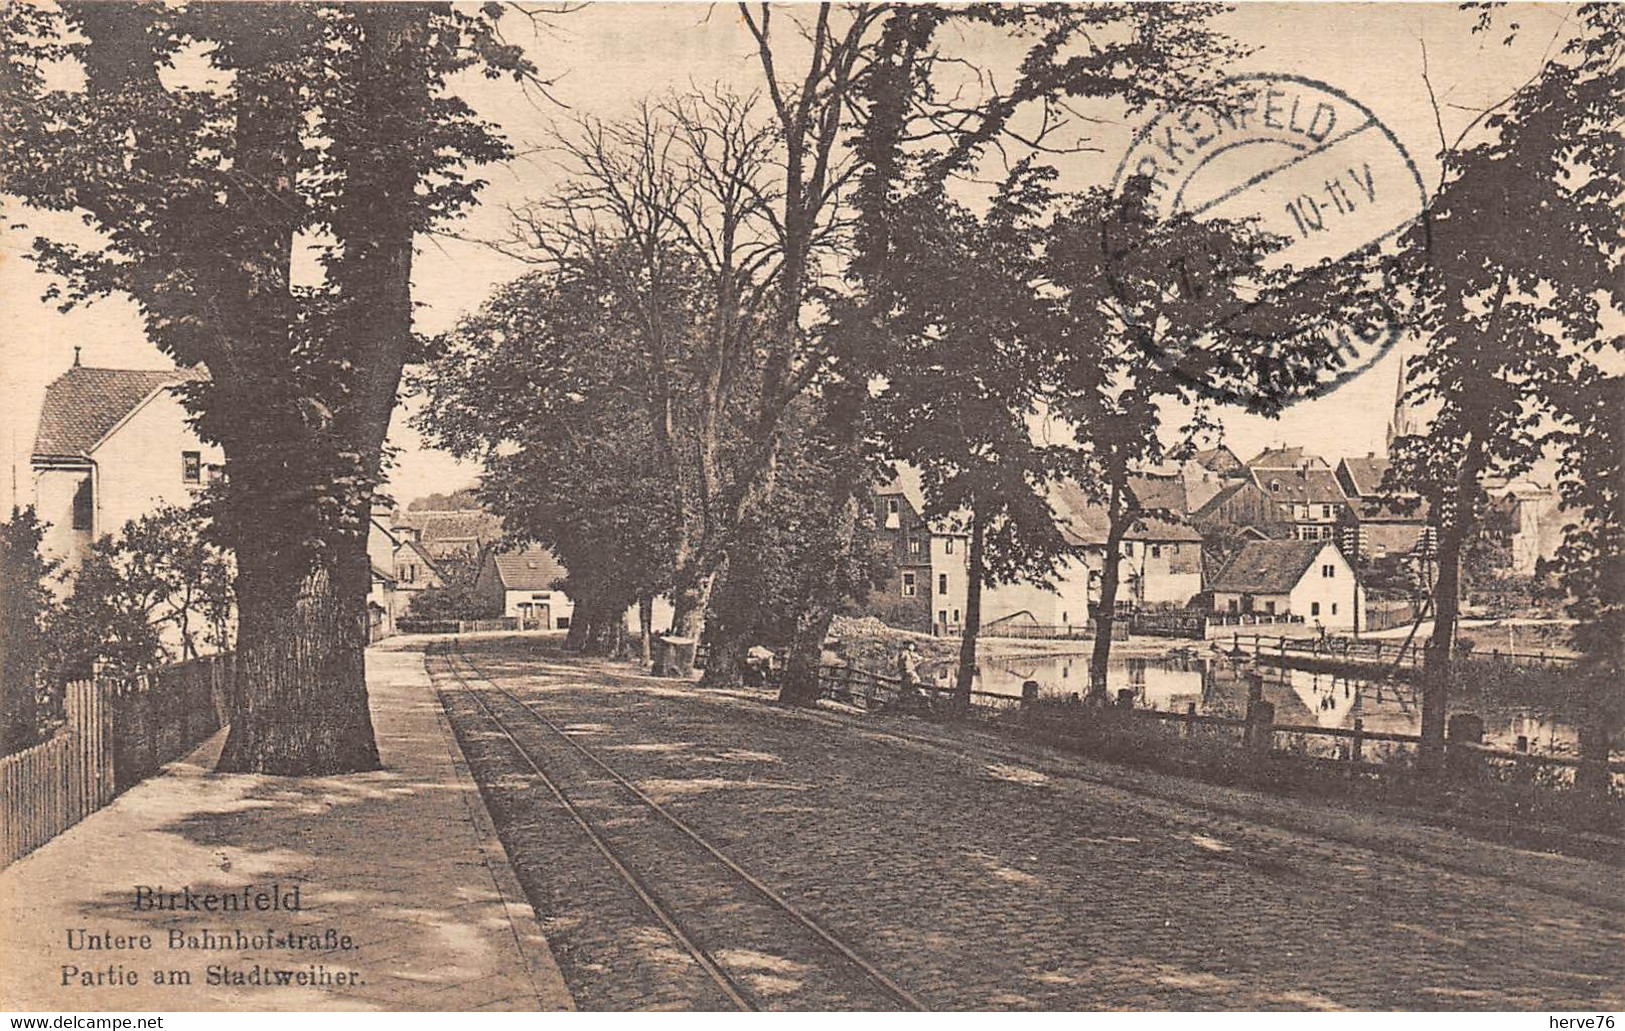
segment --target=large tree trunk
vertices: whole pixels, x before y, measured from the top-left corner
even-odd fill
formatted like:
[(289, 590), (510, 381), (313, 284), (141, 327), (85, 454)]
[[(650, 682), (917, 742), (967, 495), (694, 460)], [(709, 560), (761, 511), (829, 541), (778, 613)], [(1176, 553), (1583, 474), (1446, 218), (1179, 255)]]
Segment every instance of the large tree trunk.
[(638, 600), (641, 653), (641, 661), (646, 669), (651, 661), (651, 654), (653, 630), (653, 611), (654, 597), (650, 594), (644, 593)]
[(1424, 649), (1424, 658), (1419, 765), (1424, 771), (1435, 772), (1442, 768), (1450, 689), (1453, 673), (1453, 654), (1459, 613), (1461, 557), (1466, 533), (1465, 526), (1453, 525), (1441, 529), (1438, 559), (1438, 574), (1434, 594), (1434, 627)]
[(962, 711), (968, 711), (971, 704), (973, 686), (977, 665), (977, 650), (981, 619), (981, 597), (985, 573), (984, 564), (985, 519), (979, 510), (973, 514), (968, 560), (968, 576), (965, 613), (955, 692), (955, 706)]
[(1424, 659), (1419, 766), (1424, 772), (1435, 773), (1443, 768), (1450, 690), (1454, 673), (1454, 656), (1461, 597), (1461, 558), (1474, 521), (1473, 505), (1477, 495), (1478, 477), (1485, 461), (1477, 435), (1470, 432), (1448, 511), (1440, 512), (1437, 575), (1434, 590), (1434, 627), (1424, 649)]
[[(704, 634), (706, 623), (706, 614), (716, 573), (701, 573), (687, 578), (674, 589), (672, 636), (698, 642)], [(691, 662), (676, 665), (670, 672), (672, 676), (687, 677), (692, 673), (693, 668)]]
[(707, 661), (700, 685), (710, 687), (730, 687), (739, 685), (745, 652), (759, 629), (757, 616), (763, 604), (760, 577), (753, 562), (733, 560), (714, 592), (710, 615), (704, 633)]
[(1101, 575), (1101, 591), (1095, 618), (1095, 640), (1092, 649), (1088, 695), (1096, 703), (1108, 701), (1108, 675), (1121, 566), (1122, 544), (1134, 516), (1124, 510), (1121, 487), (1113, 485), (1109, 510), (1109, 524)]
[(823, 650), (835, 612), (835, 602), (821, 593), (808, 601), (797, 617), (779, 693), (779, 702), (790, 705), (811, 706), (823, 695), (820, 680)]
[[(417, 155), (401, 151), (426, 114), (429, 90), (422, 66), (427, 9), (381, 3), (361, 8), (355, 107), (330, 114), (345, 121), (332, 150), (345, 175), (334, 206), (332, 230), (342, 252), (327, 267), (341, 306), (336, 314), (359, 358), (342, 369), (312, 370), (312, 397), (290, 382), (244, 404), (271, 407), (273, 432), (258, 431), (287, 452), (307, 445), (311, 452), (283, 462), (294, 472), (293, 494), (334, 490), (335, 482), (349, 477), (349, 496), (337, 499), (344, 518), (335, 526), (320, 504), (289, 506), (289, 483), (268, 475), (263, 455), (253, 458), (249, 476), (235, 477), (228, 463), (239, 568), (238, 594), (240, 615), (237, 705), (220, 770), (316, 775), (374, 769), (379, 765), (365, 683), (371, 494), (381, 474), (382, 451), (411, 339), (412, 210), (418, 178)], [(238, 162), (248, 183), (270, 183), (284, 212), (249, 236), (235, 264), (246, 283), (247, 308), (266, 320), (246, 361), (230, 363), (231, 391), (248, 389), (256, 375), (281, 366), (293, 331), (290, 268), (295, 161), (303, 108), (272, 75), (270, 88), (256, 95), (251, 82), (239, 85)], [(265, 439), (232, 439), (222, 434), (228, 457), (265, 447)], [(272, 529), (255, 525), (256, 518), (292, 523)], [(319, 538), (321, 547), (310, 550), (301, 535)], [(274, 253), (269, 275), (260, 259)], [(265, 304), (267, 288), (280, 305)]]
[[(810, 585), (796, 620), (779, 695), (780, 702), (796, 705), (811, 705), (821, 697), (820, 675), (824, 645), (840, 599), (839, 578), (833, 575), (813, 576), (806, 578)], [(840, 492), (832, 528), (832, 538), (836, 545), (826, 557), (831, 563), (843, 561), (856, 536), (859, 519), (859, 499), (850, 489), (850, 481), (843, 478), (835, 488)]]
[(259, 772), (280, 775), (321, 775), (378, 769), (379, 757), (368, 710), (364, 655), (367, 638), (365, 599), (370, 585), (370, 563), (362, 537), (342, 542), (334, 564), (302, 569), (288, 568), (275, 550), (257, 549), (245, 542), (238, 550), (239, 625), (233, 691), (233, 721), (217, 769), (228, 772)]

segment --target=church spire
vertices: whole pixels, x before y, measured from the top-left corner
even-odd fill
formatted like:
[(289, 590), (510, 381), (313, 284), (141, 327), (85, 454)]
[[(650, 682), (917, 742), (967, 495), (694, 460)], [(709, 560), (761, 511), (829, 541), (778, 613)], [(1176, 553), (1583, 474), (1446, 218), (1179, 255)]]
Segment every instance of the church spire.
[(1413, 356), (1405, 355), (1400, 359), (1396, 383), (1394, 409), (1387, 431), (1387, 449), (1391, 456), (1395, 440), (1400, 437), (1422, 434), (1424, 430), (1415, 402), (1406, 398), (1408, 372)]

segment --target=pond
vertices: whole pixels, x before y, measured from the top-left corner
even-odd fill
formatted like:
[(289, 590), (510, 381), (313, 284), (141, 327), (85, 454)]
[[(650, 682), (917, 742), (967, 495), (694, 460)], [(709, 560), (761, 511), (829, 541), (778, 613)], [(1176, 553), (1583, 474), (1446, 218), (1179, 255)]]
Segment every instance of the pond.
[[(1263, 665), (1263, 697), (1274, 705), (1276, 723), (1350, 729), (1358, 717), (1367, 731), (1413, 734), (1420, 733), (1420, 687), (1406, 682), (1365, 680)], [(1135, 707), (1182, 713), (1193, 703), (1198, 714), (1244, 717), (1249, 684), (1228, 658), (1114, 657), (1109, 670), (1109, 687), (1113, 697), (1120, 688), (1133, 690)], [(1450, 712), (1474, 712), (1484, 719), (1486, 744), (1511, 749), (1524, 736), (1532, 753), (1574, 754), (1577, 750), (1577, 725), (1565, 712), (1462, 696), (1452, 703)], [(1038, 681), (1041, 696), (1063, 696), (1088, 691), (1088, 653), (1028, 656), (991, 656), (982, 662), (975, 690), (1019, 697), (1025, 680)]]

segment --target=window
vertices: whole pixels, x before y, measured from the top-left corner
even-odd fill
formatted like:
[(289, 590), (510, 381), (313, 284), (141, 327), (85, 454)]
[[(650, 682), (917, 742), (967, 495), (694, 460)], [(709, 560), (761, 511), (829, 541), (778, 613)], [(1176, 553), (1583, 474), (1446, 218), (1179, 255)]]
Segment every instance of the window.
[(944, 542), (944, 546), (945, 554), (953, 554), (955, 550), (955, 540), (951, 537), (947, 537)]
[(921, 542), (919, 537), (908, 537), (907, 547), (909, 554), (918, 556), (921, 552)]
[(1265, 602), (1265, 610), (1266, 614), (1276, 614), (1276, 602), (1272, 600)]
[(1281, 488), (1279, 481), (1272, 479), (1269, 484), (1269, 488), (1272, 493), (1279, 493)]
[(1230, 613), (1237, 613), (1239, 610), (1239, 603), (1238, 599), (1232, 598), (1228, 600), (1227, 608)]
[(1316, 601), (1311, 603), (1311, 616), (1319, 617), (1321, 606), (1320, 602)]
[(201, 453), (196, 451), (184, 451), (181, 453), (183, 472), (183, 481), (187, 483), (201, 483)]
[(1333, 514), (1332, 505), (1326, 504), (1321, 506), (1321, 514), (1323, 518), (1331, 518)]
[(1162, 547), (1159, 545), (1152, 545), (1150, 548), (1151, 557), (1156, 558), (1160, 558), (1162, 554)]
[(81, 480), (72, 500), (72, 528), (77, 531), (88, 531), (93, 529), (93, 511), (92, 482), (88, 476)]
[(556, 618), (556, 629), (567, 630), (570, 628), (570, 617), (566, 616), (560, 616)]
[(947, 574), (939, 574), (938, 579), (938, 595), (948, 595), (948, 578)]
[(402, 570), (402, 580), (409, 583), (415, 581), (416, 575), (416, 567), (413, 565), (405, 565)]
[(900, 509), (898, 499), (889, 497), (886, 501), (886, 511), (888, 516), (895, 516), (899, 514)]
[(948, 614), (947, 610), (939, 610), (938, 617), (939, 624), (944, 627), (948, 626)]
[(907, 597), (915, 597), (917, 592), (916, 574), (909, 572), (902, 573), (902, 596)]
[(1324, 578), (1335, 578), (1335, 566), (1332, 564), (1323, 564), (1321, 568), (1321, 573)]
[(954, 608), (953, 613), (953, 622), (957, 624), (960, 622), (960, 610)]
[(1125, 556), (1133, 556), (1133, 541), (1123, 541), (1121, 544), (1121, 553)]
[(1338, 604), (1334, 601), (1331, 605), (1330, 611), (1331, 615), (1337, 615), (1338, 609)]

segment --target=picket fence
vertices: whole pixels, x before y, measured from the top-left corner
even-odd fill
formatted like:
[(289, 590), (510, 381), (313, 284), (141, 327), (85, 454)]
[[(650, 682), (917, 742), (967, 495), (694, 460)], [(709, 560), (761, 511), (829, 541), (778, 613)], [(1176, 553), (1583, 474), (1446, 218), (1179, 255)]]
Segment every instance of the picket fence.
[(67, 684), (64, 693), (65, 722), (46, 740), (0, 760), (0, 868), (40, 846), (112, 800), (115, 792), (113, 750), (112, 715), (105, 687), (89, 680)]

